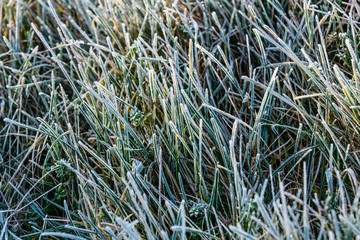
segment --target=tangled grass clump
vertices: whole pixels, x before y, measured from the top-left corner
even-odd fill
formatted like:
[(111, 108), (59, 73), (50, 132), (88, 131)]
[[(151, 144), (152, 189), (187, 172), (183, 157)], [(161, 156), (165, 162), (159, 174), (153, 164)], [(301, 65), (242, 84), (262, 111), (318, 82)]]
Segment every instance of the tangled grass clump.
[(360, 155), (360, 61), (359, 54), (360, 4), (355, 0), (344, 1), (336, 0), (307, 1), (303, 0), (180, 0), (176, 1), (156, 0), (5, 0), (0, 3), (0, 239), (281, 239), (356, 239), (360, 237)]

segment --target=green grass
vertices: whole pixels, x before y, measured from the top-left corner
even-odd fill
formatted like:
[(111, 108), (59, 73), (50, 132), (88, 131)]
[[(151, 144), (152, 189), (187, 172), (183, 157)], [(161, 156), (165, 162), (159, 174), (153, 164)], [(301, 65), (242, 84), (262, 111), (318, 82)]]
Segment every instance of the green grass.
[(154, 0), (48, 0), (2, 0), (0, 7), (0, 239), (281, 239), (358, 239), (360, 235), (360, 96), (359, 77), (360, 5), (357, 1), (253, 0), (160, 1)]

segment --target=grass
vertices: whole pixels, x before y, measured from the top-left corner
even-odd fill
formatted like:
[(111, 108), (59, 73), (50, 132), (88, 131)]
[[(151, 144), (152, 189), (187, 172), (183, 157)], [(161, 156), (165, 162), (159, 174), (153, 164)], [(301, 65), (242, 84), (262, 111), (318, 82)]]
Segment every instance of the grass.
[(282, 239), (358, 239), (360, 235), (359, 175), (360, 159), (360, 66), (359, 51), (360, 5), (357, 1), (323, 0), (319, 1), (289, 0), (209, 0), (203, 1), (107, 0), (59, 1), (3, 0), (0, 4), (0, 239)]

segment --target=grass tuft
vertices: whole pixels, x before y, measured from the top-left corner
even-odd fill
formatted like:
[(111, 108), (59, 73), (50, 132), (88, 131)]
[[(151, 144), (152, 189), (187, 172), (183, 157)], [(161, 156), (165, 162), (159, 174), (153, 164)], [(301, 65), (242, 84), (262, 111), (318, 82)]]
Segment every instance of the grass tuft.
[(360, 5), (357, 1), (323, 0), (318, 2), (294, 0), (210, 0), (206, 1), (104, 0), (60, 1), (2, 0), (0, 7), (0, 239), (233, 239), (357, 239), (360, 235), (360, 177), (360, 124), (359, 51)]

